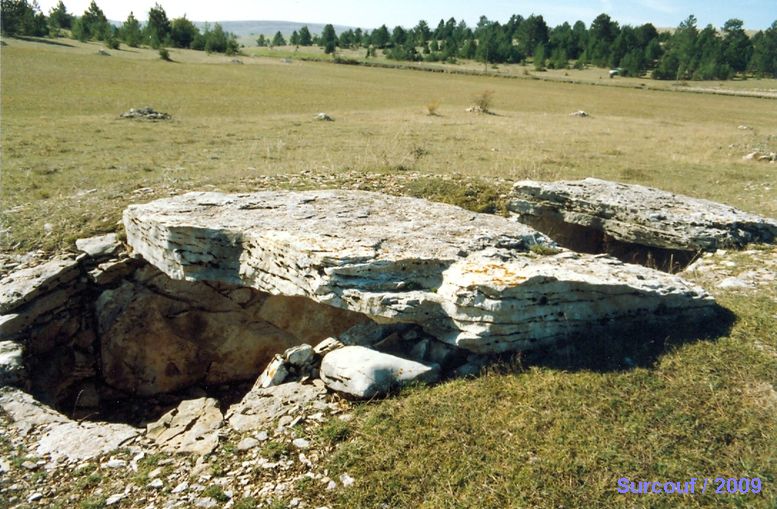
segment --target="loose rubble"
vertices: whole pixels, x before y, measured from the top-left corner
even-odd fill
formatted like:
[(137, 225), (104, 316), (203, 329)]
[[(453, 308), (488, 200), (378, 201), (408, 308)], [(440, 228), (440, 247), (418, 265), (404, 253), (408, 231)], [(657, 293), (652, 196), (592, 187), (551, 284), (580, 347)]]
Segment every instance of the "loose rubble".
[(771, 163), (777, 162), (777, 152), (769, 152), (753, 151), (742, 157), (742, 159), (746, 161), (773, 162)]
[(136, 109), (132, 108), (119, 116), (122, 118), (126, 118), (146, 120), (168, 120), (173, 119), (171, 115), (167, 113), (159, 112), (150, 107)]

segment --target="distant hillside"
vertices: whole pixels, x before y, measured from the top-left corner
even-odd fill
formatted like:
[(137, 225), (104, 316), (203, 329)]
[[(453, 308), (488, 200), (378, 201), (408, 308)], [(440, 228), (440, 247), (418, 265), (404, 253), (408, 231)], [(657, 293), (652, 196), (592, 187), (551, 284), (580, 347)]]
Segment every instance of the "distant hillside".
[[(293, 31), (297, 30), (306, 25), (313, 34), (321, 34), (325, 24), (315, 23), (304, 23), (284, 21), (262, 20), (254, 21), (218, 21), (225, 31), (231, 32), (240, 37), (242, 36), (259, 35), (271, 36), (280, 31), (286, 37), (290, 36)], [(353, 27), (334, 25), (335, 30), (338, 34)], [(194, 22), (195, 25), (202, 29), (206, 23), (204, 22)], [(215, 22), (209, 24), (214, 26)]]

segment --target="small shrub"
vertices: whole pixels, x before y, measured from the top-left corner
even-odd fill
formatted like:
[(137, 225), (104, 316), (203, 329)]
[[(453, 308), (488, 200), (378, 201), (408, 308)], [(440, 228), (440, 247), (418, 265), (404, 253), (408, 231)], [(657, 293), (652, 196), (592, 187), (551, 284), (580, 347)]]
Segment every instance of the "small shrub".
[(225, 493), (221, 487), (216, 485), (212, 485), (205, 489), (202, 493), (204, 497), (209, 497), (221, 503), (225, 503), (229, 501), (229, 497)]
[(168, 49), (163, 47), (159, 49), (159, 54), (161, 59), (168, 62), (172, 61)]
[(555, 255), (561, 252), (561, 250), (557, 248), (544, 244), (532, 244), (529, 249), (532, 253), (543, 256)]
[(79, 507), (81, 509), (101, 509), (106, 507), (106, 499), (103, 497), (90, 497), (80, 502)]
[(430, 116), (438, 116), (437, 112), (440, 105), (439, 101), (434, 100), (426, 104), (427, 114)]
[(474, 98), (474, 105), (481, 111), (485, 113), (490, 112), (493, 102), (493, 98), (494, 92), (491, 90), (486, 90)]

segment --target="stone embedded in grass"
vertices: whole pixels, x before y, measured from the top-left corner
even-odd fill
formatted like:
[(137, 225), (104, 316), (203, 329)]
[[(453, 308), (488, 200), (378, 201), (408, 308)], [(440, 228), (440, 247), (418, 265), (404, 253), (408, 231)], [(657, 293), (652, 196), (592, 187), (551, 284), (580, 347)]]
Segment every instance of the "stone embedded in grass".
[(78, 239), (75, 243), (78, 250), (83, 252), (94, 258), (106, 257), (114, 254), (119, 249), (120, 244), (115, 233), (111, 233), (107, 234), (83, 239)]
[(126, 118), (146, 120), (168, 120), (173, 119), (171, 115), (167, 113), (159, 112), (150, 107), (143, 108), (132, 108), (119, 116), (122, 118)]
[(300, 296), (367, 315), (382, 323), (415, 323), (436, 339), (480, 353), (497, 353), (531, 348), (624, 324), (689, 322), (704, 321), (714, 312), (714, 301), (706, 292), (678, 278), (643, 267), (627, 265), (610, 258), (550, 250), (545, 254), (532, 253), (532, 245), (556, 246), (544, 235), (525, 225), (498, 216), (474, 213), (452, 206), (419, 199), (365, 192), (328, 190), (300, 192), (270, 191), (247, 194), (193, 193), (129, 207), (123, 215), (129, 243), (139, 254), (173, 278), (221, 282), (252, 287), (275, 295)]

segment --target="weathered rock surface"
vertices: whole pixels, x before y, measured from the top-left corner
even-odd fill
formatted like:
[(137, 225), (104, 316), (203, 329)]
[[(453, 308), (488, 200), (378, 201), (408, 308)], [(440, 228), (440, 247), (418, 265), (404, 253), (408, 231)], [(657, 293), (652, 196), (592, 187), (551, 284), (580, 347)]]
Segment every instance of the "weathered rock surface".
[(175, 453), (179, 452), (203, 455), (211, 453), (216, 447), (219, 441), (218, 430), (221, 426), (223, 421), (223, 416), (218, 407), (218, 401), (211, 398), (199, 398), (201, 399), (183, 401), (174, 409), (167, 413), (156, 422), (148, 425), (146, 436), (156, 442), (163, 450)]
[(401, 385), (416, 381), (432, 383), (439, 379), (440, 371), (437, 365), (426, 365), (360, 346), (347, 346), (326, 354), (321, 365), (321, 378), (329, 389), (362, 399), (367, 399), (380, 395), (384, 395)]
[(10, 419), (13, 426), (17, 428), (25, 435), (33, 430), (41, 435), (37, 445), (36, 454), (56, 458), (65, 458), (75, 460), (83, 460), (93, 458), (108, 453), (128, 443), (139, 435), (139, 431), (131, 426), (120, 424), (85, 422), (81, 423), (74, 421), (36, 401), (32, 396), (19, 390), (10, 388), (0, 388), (0, 407)]
[[(80, 274), (78, 264), (74, 259), (66, 258), (56, 258), (46, 263), (14, 272), (0, 281), (0, 313), (5, 314), (11, 312), (41, 295), (48, 293), (52, 290), (66, 288), (73, 285), (69, 284), (77, 279)], [(56, 305), (51, 304), (50, 309)]]
[(129, 244), (146, 259), (174, 279), (223, 282), (251, 287), (276, 295), (305, 296), (319, 302), (365, 314), (377, 321), (415, 323), (440, 340), (481, 353), (500, 352), (532, 347), (621, 321), (700, 320), (709, 316), (714, 303), (706, 292), (680, 279), (642, 267), (625, 265), (611, 258), (566, 252), (544, 256), (531, 253), (532, 246), (551, 243), (545, 236), (526, 226), (497, 216), (472, 213), (453, 206), (365, 192), (313, 191), (309, 192), (265, 192), (237, 195), (194, 193), (130, 207), (123, 213)]
[(367, 318), (354, 313), (309, 301), (303, 304), (299, 298), (271, 297), (252, 289), (173, 280), (150, 266), (137, 271), (131, 280), (125, 280), (118, 288), (104, 291), (97, 300), (97, 318), (101, 340), (102, 373), (107, 384), (132, 394), (149, 395), (173, 391), (203, 381), (214, 384), (253, 379), (274, 355), (308, 339), (335, 335)]
[(11, 341), (0, 341), (0, 386), (18, 384), (23, 382), (26, 377), (26, 373), (23, 362), (23, 349), (21, 344)]
[(230, 427), (240, 432), (266, 430), (271, 428), (274, 422), (286, 415), (297, 416), (308, 410), (324, 410), (328, 407), (324, 401), (326, 391), (323, 387), (295, 382), (291, 382), (267, 388), (261, 388), (258, 384), (237, 404), (231, 406), (225, 415)]
[(752, 242), (773, 243), (777, 237), (777, 220), (761, 217), (719, 203), (693, 198), (639, 185), (623, 184), (591, 178), (578, 181), (544, 182), (530, 181), (519, 181), (514, 186), (508, 208), (517, 215), (520, 221), (548, 232), (559, 231), (563, 225), (575, 225), (599, 232), (622, 242), (666, 249), (689, 251), (713, 251), (719, 248), (739, 247)]

